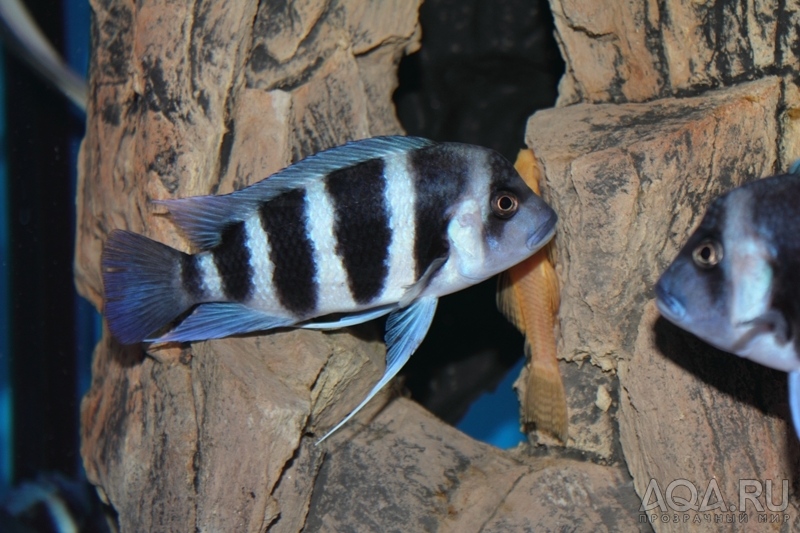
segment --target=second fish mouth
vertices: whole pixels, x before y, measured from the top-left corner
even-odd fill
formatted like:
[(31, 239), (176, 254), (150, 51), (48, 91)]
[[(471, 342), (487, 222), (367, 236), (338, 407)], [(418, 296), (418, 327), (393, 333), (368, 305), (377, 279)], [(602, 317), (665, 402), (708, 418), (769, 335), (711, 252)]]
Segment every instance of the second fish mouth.
[(656, 299), (656, 303), (659, 310), (663, 316), (671, 321), (680, 321), (685, 315), (685, 309), (681, 302), (670, 293), (663, 285), (660, 280), (656, 285), (655, 290), (657, 298)]
[(532, 251), (535, 252), (547, 243), (553, 237), (557, 220), (557, 216), (555, 212), (551, 212), (550, 216), (545, 221), (528, 239), (526, 243), (527, 247)]

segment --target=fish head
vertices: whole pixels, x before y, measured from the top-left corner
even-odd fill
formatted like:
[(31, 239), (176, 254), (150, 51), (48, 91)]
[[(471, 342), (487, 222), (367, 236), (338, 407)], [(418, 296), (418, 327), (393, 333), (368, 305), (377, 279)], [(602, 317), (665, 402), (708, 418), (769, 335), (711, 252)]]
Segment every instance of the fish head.
[(486, 164), (480, 166), (485, 170), (473, 176), (469, 194), (457, 205), (448, 228), (448, 235), (459, 275), (473, 282), (481, 281), (506, 270), (529, 257), (545, 245), (553, 237), (557, 220), (556, 212), (528, 187), (509, 161), (494, 151), (486, 150)]
[(655, 287), (658, 309), (666, 319), (717, 348), (755, 361), (766, 366), (786, 371), (797, 370), (800, 366), (791, 332), (792, 324), (780, 302), (776, 300), (775, 287), (776, 276), (775, 265), (776, 254), (769, 231), (754, 216), (754, 202), (758, 200), (752, 189), (743, 187), (717, 198), (710, 206), (701, 223), (660, 278)]
[(655, 288), (658, 309), (663, 317), (683, 329), (690, 332), (718, 348), (726, 350), (735, 344), (735, 334), (731, 326), (728, 295), (729, 287), (723, 262), (727, 263), (721, 233), (714, 228), (701, 224), (659, 279)]

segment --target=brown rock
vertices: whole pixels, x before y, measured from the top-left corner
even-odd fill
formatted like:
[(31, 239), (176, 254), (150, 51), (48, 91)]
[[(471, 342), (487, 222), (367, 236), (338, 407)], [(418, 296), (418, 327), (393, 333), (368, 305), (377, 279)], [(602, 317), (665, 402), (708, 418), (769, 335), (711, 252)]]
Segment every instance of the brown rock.
[[(647, 512), (660, 531), (700, 531), (696, 521), (706, 524), (706, 514), (729, 524), (724, 528), (734, 531), (762, 531), (767, 527), (759, 519), (768, 521), (772, 530), (796, 530), (800, 525), (800, 506), (794, 496), (794, 476), (800, 466), (800, 445), (791, 424), (787, 407), (786, 375), (724, 352), (719, 352), (660, 318), (654, 302), (646, 304), (631, 360), (620, 362), (619, 377), (621, 385), (620, 428), (622, 446), (638, 492), (651, 507)], [(684, 486), (674, 489), (674, 500), (680, 504), (680, 498), (688, 499), (695, 509), (680, 513), (667, 499), (666, 490), (675, 480)], [(761, 506), (760, 511), (753, 502), (741, 499), (741, 480), (752, 480), (747, 492), (763, 491), (756, 499)], [(709, 498), (705, 510), (703, 506), (705, 495), (714, 490), (713, 481), (725, 507), (712, 508), (717, 498)], [(664, 497), (662, 506), (658, 506), (656, 490)], [(767, 502), (767, 483), (773, 485)], [(695, 499), (688, 484), (698, 491)], [(676, 524), (672, 519), (676, 513), (680, 518)], [(650, 496), (647, 489), (655, 481)]]
[[(781, 160), (782, 146), (800, 146), (785, 135), (786, 112), (781, 111), (785, 94), (780, 78), (770, 78), (729, 89), (709, 92), (703, 97), (659, 100), (650, 104), (600, 105), (583, 104), (539, 112), (529, 121), (527, 141), (546, 171), (545, 196), (561, 217), (555, 243), (561, 292), (559, 356), (567, 361), (587, 361), (605, 372), (571, 392), (570, 378), (566, 377), (569, 403), (571, 445), (609, 460), (614, 457), (615, 438), (614, 408), (604, 412), (594, 403), (599, 386), (616, 392), (614, 373), (620, 360), (630, 360), (639, 331), (643, 307), (651, 297), (653, 284), (702, 215), (708, 202), (716, 195), (748, 180), (767, 175), (789, 165)], [(664, 402), (671, 398), (670, 390), (664, 390)]]
[(796, 3), (768, 1), (742, 2), (727, 1), (717, 2), (678, 0), (663, 2), (622, 2), (611, 0), (587, 3), (573, 0), (556, 0), (551, 2), (560, 45), (567, 64), (567, 71), (560, 85), (559, 106), (581, 102), (639, 102), (670, 96), (696, 94), (714, 87), (727, 86), (768, 75), (779, 75), (797, 69), (798, 59), (797, 41), (800, 36), (800, 9)]
[[(455, 429), (444, 425), (414, 403), (401, 399), (392, 403), (360, 433), (348, 441), (337, 436), (319, 471), (305, 531), (401, 531), (494, 532), (567, 529), (605, 531), (640, 531), (636, 509), (640, 504), (633, 493), (630, 479), (621, 467), (610, 467), (569, 459), (535, 458), (501, 451), (465, 437)], [(312, 469), (313, 461), (310, 457), (300, 470)]]

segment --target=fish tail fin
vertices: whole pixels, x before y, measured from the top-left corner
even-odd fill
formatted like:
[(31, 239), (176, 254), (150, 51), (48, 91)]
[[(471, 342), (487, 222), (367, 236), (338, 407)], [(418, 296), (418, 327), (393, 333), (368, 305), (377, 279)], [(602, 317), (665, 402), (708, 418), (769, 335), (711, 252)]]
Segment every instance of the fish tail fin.
[[(563, 442), (567, 443), (568, 433), (568, 417), (565, 390), (558, 366), (557, 361), (550, 361), (533, 358), (530, 365), (527, 386), (524, 399), (525, 407), (524, 412), (526, 418), (525, 422), (535, 424), (538, 429), (546, 431), (556, 436)], [(526, 354), (530, 352), (530, 346), (526, 340), (525, 347)]]
[(115, 230), (109, 235), (103, 250), (101, 260), (105, 299), (104, 314), (111, 332), (122, 344), (134, 344), (142, 341), (149, 335), (168, 324), (196, 302), (183, 287), (181, 279), (182, 263), (189, 255), (143, 236), (123, 230)]

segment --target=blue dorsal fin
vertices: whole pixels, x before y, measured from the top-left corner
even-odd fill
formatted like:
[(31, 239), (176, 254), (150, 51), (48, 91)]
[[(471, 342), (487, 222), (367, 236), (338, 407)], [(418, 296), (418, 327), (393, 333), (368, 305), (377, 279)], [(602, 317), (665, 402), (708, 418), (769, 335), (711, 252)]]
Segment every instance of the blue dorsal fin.
[(176, 223), (187, 235), (193, 244), (203, 250), (211, 248), (219, 243), (221, 232), (229, 224), (246, 220), (260, 205), (284, 193), (324, 177), (334, 171), (366, 161), (398, 153), (406, 152), (435, 144), (434, 142), (424, 138), (400, 136), (384, 136), (354, 141), (310, 156), (250, 186), (230, 194), (217, 196), (201, 196), (168, 200), (159, 200), (154, 203), (166, 206)]
[(387, 321), (385, 341), (387, 345), (386, 366), (383, 376), (373, 387), (361, 403), (356, 406), (347, 416), (317, 441), (318, 445), (339, 429), (366, 405), (402, 368), (422, 342), (426, 335), (434, 316), (438, 301), (436, 297), (425, 297), (416, 301), (407, 307), (396, 310), (390, 314)]

